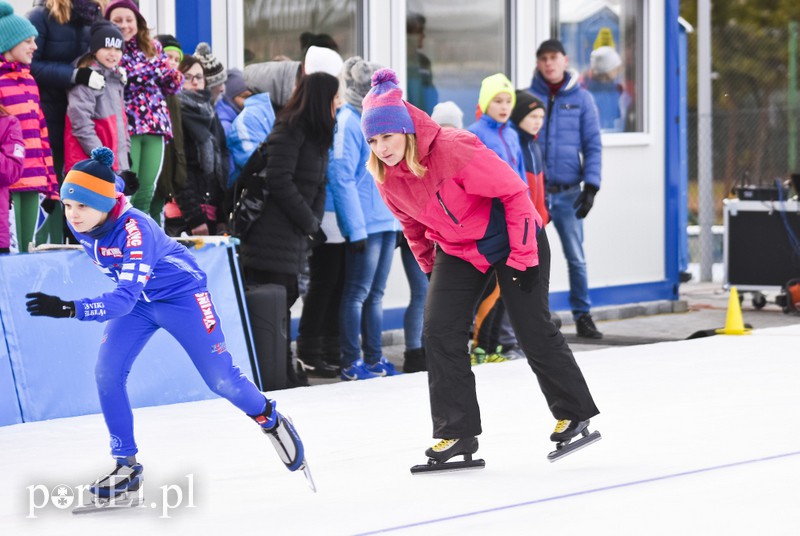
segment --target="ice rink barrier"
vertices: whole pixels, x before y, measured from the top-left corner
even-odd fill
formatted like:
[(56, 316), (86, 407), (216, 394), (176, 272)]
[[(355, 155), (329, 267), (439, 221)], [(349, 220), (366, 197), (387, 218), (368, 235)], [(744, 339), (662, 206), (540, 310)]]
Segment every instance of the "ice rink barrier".
[[(82, 249), (42, 251), (30, 254), (0, 256), (0, 319), (3, 337), (0, 346), (0, 426), (26, 422), (97, 413), (100, 409), (94, 379), (95, 361), (106, 323), (29, 316), (25, 308), (25, 293), (39, 291), (69, 300), (97, 296), (114, 288), (114, 283), (100, 272)], [(166, 331), (158, 330), (134, 363), (128, 381), (128, 392), (134, 408), (206, 399), (216, 397), (205, 384), (186, 353)], [(208, 276), (208, 283), (234, 362), (249, 378), (253, 377), (238, 295), (236, 260), (232, 254), (233, 240), (208, 237), (187, 244)]]

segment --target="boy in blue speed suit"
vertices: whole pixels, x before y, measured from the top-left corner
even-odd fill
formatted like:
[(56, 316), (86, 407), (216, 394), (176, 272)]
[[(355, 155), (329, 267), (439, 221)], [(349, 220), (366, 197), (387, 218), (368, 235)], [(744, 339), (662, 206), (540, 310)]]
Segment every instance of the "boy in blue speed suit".
[(223, 331), (206, 284), (206, 275), (186, 248), (170, 239), (149, 216), (131, 206), (115, 186), (117, 178), (111, 168), (114, 157), (110, 149), (103, 147), (92, 150), (92, 158), (78, 162), (67, 174), (61, 188), (64, 208), (68, 225), (99, 269), (117, 284), (114, 290), (96, 297), (67, 301), (40, 292), (28, 294), (27, 309), (30, 315), (107, 322), (99, 353), (95, 374), (101, 407), (110, 435), (111, 453), (117, 464), (111, 473), (97, 480), (89, 489), (98, 498), (116, 497), (128, 491), (137, 490), (142, 480), (142, 465), (136, 462), (137, 446), (134, 437), (132, 411), (126, 388), (127, 376), (135, 359), (156, 330), (163, 327), (181, 344), (211, 390), (228, 400), (258, 423), (273, 442), (284, 463), (293, 471), (304, 467), (303, 445), (290, 422), (277, 411), (275, 401), (266, 398), (234, 364), (226, 349)]

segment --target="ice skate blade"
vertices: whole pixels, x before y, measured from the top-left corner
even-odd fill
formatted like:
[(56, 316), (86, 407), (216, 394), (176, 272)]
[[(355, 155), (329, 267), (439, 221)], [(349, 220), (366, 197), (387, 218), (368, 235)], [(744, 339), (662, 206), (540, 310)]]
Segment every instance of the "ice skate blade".
[(123, 494), (113, 498), (96, 498), (89, 504), (81, 505), (73, 508), (72, 513), (76, 515), (106, 511), (130, 509), (140, 505), (145, 500), (137, 493), (131, 496), (127, 494)]
[(452, 472), (470, 469), (481, 469), (485, 468), (485, 461), (481, 459), (463, 461), (449, 462), (437, 462), (431, 459), (430, 458), (427, 464), (413, 466), (410, 470), (412, 474), (420, 474), (438, 472)]
[(305, 477), (308, 485), (311, 490), (316, 494), (317, 491), (313, 477), (308, 464), (307, 460), (304, 459), (303, 463), (300, 468), (302, 470)]
[(570, 443), (564, 444), (559, 443), (556, 449), (548, 454), (547, 458), (551, 463), (561, 459), (562, 458), (596, 442), (602, 438), (599, 431), (595, 431), (590, 433), (585, 433), (581, 439), (573, 440)]

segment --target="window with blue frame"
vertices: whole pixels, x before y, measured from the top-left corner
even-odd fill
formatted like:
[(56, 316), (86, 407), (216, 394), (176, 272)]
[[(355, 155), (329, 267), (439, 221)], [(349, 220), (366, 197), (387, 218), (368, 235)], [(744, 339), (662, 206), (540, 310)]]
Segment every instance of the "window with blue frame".
[(460, 0), (455, 10), (452, 0), (408, 0), (406, 25), (407, 35), (407, 48), (406, 97), (408, 101), (430, 114), (437, 102), (454, 101), (464, 113), (464, 127), (474, 122), (481, 82), (485, 77), (500, 72), (508, 75), (508, 33), (507, 28), (508, 12), (506, 0)]
[(360, 53), (359, 36), (359, 21), (361, 17), (362, 2), (358, 0), (243, 0), (244, 24), (245, 64), (285, 59), (302, 61), (303, 50), (310, 40), (314, 44), (337, 50), (344, 59)]
[(600, 115), (601, 129), (605, 132), (640, 132), (644, 130), (643, 112), (644, 78), (643, 74), (644, 42), (643, 29), (645, 25), (644, 1), (638, 0), (556, 0), (557, 4), (554, 32), (564, 44), (569, 60), (569, 67), (578, 72), (581, 82), (594, 96)]

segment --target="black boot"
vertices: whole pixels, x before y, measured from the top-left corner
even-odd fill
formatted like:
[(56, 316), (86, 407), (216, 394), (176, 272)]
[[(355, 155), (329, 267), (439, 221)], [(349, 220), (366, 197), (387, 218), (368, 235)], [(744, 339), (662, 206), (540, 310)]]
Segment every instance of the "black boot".
[(455, 455), (471, 455), (476, 453), (478, 449), (478, 441), (476, 437), (468, 437), (470, 438), (447, 439), (443, 439), (431, 448), (426, 449), (425, 453), (429, 458), (441, 463), (446, 462)]
[(339, 367), (328, 364), (323, 359), (323, 337), (298, 337), (297, 342), (297, 368), (298, 372), (310, 376), (326, 378), (335, 378), (339, 373)]
[(590, 314), (586, 313), (575, 319), (577, 335), (579, 337), (594, 339), (602, 339), (603, 335), (596, 327)]
[(324, 362), (337, 368), (340, 369), (341, 359), (341, 353), (340, 338), (337, 334), (332, 336), (322, 336), (322, 358)]
[(427, 371), (426, 358), (424, 348), (420, 348), (407, 350), (404, 353), (404, 358), (403, 371), (406, 373), (410, 373), (423, 371)]
[(293, 357), (291, 353), (288, 353), (287, 358), (287, 383), (286, 388), (309, 386), (308, 378), (304, 372), (298, 366), (298, 370), (295, 369)]
[(555, 442), (568, 441), (582, 432), (587, 428), (590, 422), (589, 419), (583, 421), (575, 420), (558, 420), (555, 427), (554, 432), (550, 435), (550, 440)]

